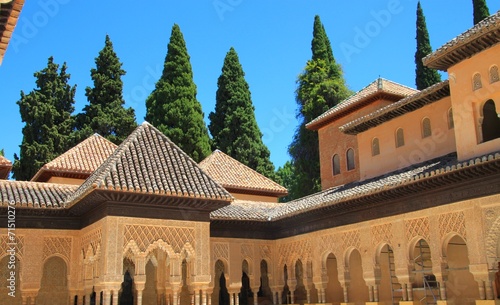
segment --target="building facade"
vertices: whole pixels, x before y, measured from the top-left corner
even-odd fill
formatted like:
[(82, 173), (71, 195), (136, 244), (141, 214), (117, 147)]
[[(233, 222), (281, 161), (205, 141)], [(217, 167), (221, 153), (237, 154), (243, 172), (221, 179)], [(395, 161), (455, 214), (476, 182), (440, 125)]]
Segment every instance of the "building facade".
[[(40, 305), (45, 304), (121, 304), (197, 305), (318, 304), (496, 304), (500, 293), (498, 275), (500, 256), (500, 82), (498, 71), (500, 48), (500, 13), (496, 13), (423, 59), (427, 66), (447, 72), (450, 79), (419, 91), (382, 79), (377, 80), (308, 124), (308, 128), (319, 131), (322, 187), (321, 192), (287, 203), (278, 203), (277, 198), (286, 194), (286, 190), (217, 150), (198, 165), (152, 125), (144, 122), (118, 147), (96, 134), (44, 166), (29, 182), (0, 180), (0, 208), (4, 216), (0, 221), (0, 270), (7, 284), (0, 287), (0, 304)], [(11, 166), (10, 162), (0, 158), (0, 173), (5, 177)]]

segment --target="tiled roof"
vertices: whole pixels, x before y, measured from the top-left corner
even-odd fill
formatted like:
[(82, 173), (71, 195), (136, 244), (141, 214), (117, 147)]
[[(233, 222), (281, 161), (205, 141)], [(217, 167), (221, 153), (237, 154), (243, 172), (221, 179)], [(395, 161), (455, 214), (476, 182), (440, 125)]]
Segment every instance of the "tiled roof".
[(24, 4), (24, 0), (13, 0), (8, 3), (0, 4), (0, 64), (1, 64), (8, 45), (13, 32), (19, 18), (20, 13)]
[(50, 176), (56, 176), (64, 174), (66, 176), (79, 176), (86, 178), (92, 173), (116, 150), (117, 146), (113, 143), (98, 134), (94, 134), (66, 152), (43, 166), (35, 175), (31, 180), (40, 182), (47, 181)]
[[(431, 179), (437, 183), (444, 183), (444, 176), (457, 172), (471, 169), (470, 173), (482, 177), (485, 175), (476, 169), (481, 166), (489, 167), (488, 171), (498, 172), (500, 165), (500, 152), (462, 162), (458, 162), (455, 154), (452, 154), (424, 162), (415, 166), (383, 175), (378, 177), (331, 188), (315, 194), (286, 203), (273, 206), (267, 203), (242, 204), (238, 203), (229, 205), (211, 213), (211, 220), (239, 220), (272, 221), (283, 219), (302, 213), (341, 204), (353, 200), (395, 190), (403, 187), (425, 182), (425, 188), (429, 188)], [(460, 179), (470, 179), (471, 174), (464, 174)]]
[(419, 92), (405, 98), (395, 103), (388, 105), (369, 114), (356, 119), (339, 127), (340, 130), (345, 133), (354, 135), (367, 130), (404, 114), (415, 110), (437, 101), (450, 95), (449, 80), (444, 81), (431, 86)]
[(46, 183), (20, 181), (0, 180), (0, 207), (7, 207), (8, 205), (14, 203), (15, 208), (58, 209), (64, 208), (64, 203), (67, 197), (76, 190), (77, 186), (69, 185)]
[(213, 199), (227, 201), (232, 201), (232, 196), (212, 179), (186, 154), (172, 142), (162, 133), (151, 125), (146, 122), (139, 126), (91, 176), (84, 182), (68, 200), (69, 205), (72, 205), (94, 190), (110, 190), (140, 194), (152, 194), (190, 198)]
[(352, 109), (364, 106), (365, 102), (370, 101), (370, 99), (378, 94), (383, 94), (395, 96), (401, 98), (415, 94), (418, 90), (394, 82), (381, 78), (379, 78), (350, 97), (333, 107), (310, 122), (305, 126), (309, 129), (316, 129), (338, 116)]
[(12, 165), (11, 161), (10, 161), (3, 156), (0, 155), (0, 179), (7, 179), (9, 175)]
[(262, 202), (253, 201), (236, 200), (229, 205), (212, 212), (210, 213), (211, 219), (235, 219), (240, 220), (263, 221), (269, 221), (273, 213), (276, 209), (281, 208), (286, 204), (282, 203)]
[(480, 52), (500, 42), (500, 11), (483, 20), (465, 32), (451, 40), (435, 51), (424, 58), (423, 63), (428, 67), (445, 71), (451, 66)]
[(212, 154), (199, 163), (199, 166), (211, 177), (219, 184), (228, 189), (236, 189), (246, 191), (253, 191), (261, 193), (268, 193), (272, 195), (278, 195), (283, 196), (288, 193), (287, 189), (277, 183), (266, 177), (219, 150), (215, 150)]

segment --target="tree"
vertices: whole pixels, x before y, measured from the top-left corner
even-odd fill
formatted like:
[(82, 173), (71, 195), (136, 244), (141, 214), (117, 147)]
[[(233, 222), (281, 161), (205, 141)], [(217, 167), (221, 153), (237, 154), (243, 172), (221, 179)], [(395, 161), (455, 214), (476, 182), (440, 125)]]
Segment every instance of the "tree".
[(283, 197), (279, 198), (279, 202), (287, 202), (291, 200), (291, 198), (298, 198), (299, 196), (293, 192), (297, 191), (297, 187), (295, 184), (296, 180), (295, 178), (296, 174), (295, 173), (295, 169), (293, 165), (289, 160), (283, 166), (278, 168), (276, 172), (277, 179), (276, 182), (288, 189), (288, 195)]
[(82, 113), (77, 115), (77, 128), (80, 132), (80, 140), (84, 139), (96, 132), (116, 144), (120, 144), (137, 126), (136, 122), (134, 109), (124, 107), (125, 102), (123, 98), (123, 84), (121, 77), (126, 73), (122, 68), (122, 64), (114, 51), (112, 43), (108, 35), (106, 35), (104, 48), (99, 53), (95, 59), (96, 67), (91, 69), (91, 76), (94, 86), (86, 88), (86, 94), (89, 104), (85, 106)]
[(196, 98), (197, 90), (193, 80), (193, 74), (185, 42), (179, 26), (175, 23), (172, 30), (164, 65), (164, 69), (161, 77), (158, 81), (154, 90), (146, 100), (146, 114), (145, 119), (161, 131), (197, 162), (202, 160), (211, 153), (210, 146), (210, 141), (207, 129), (203, 119), (204, 116), (201, 105)]
[(299, 121), (299, 125), (296, 130), (292, 142), (289, 147), (289, 153), (292, 158), (292, 164), (295, 170), (296, 181), (292, 184), (295, 189), (289, 189), (291, 199), (301, 197), (321, 190), (320, 180), (319, 145), (317, 132), (306, 129), (304, 125), (351, 95), (351, 91), (347, 88), (340, 65), (336, 63), (328, 37), (319, 16), (315, 16), (312, 41), (311, 45), (312, 59), (308, 61), (304, 70), (299, 76), (297, 82), (296, 99), (298, 106), (297, 117)]
[(74, 118), (71, 114), (74, 110), (76, 86), (71, 87), (68, 83), (71, 75), (66, 72), (67, 67), (65, 62), (59, 72), (59, 65), (53, 62), (53, 57), (49, 57), (47, 67), (35, 73), (37, 88), (27, 94), (21, 91), (21, 98), (17, 103), (20, 108), (21, 120), (26, 123), (22, 130), (23, 138), (20, 148), (20, 157), (14, 155), (13, 175), (16, 180), (29, 180), (43, 165), (69, 149), (73, 144), (73, 138)]
[(274, 166), (270, 160), (270, 153), (268, 149), (262, 141), (262, 134), (258, 126), (254, 113), (254, 109), (248, 84), (244, 78), (245, 74), (241, 65), (236, 50), (231, 47), (225, 57), (222, 72), (218, 79), (218, 88), (216, 94), (216, 99), (215, 112), (209, 113), (209, 129), (213, 139), (213, 149), (218, 149), (222, 151), (265, 176), (275, 180)]
[(474, 25), (475, 25), (484, 19), (490, 16), (489, 10), (485, 0), (473, 0), (473, 13)]
[(415, 80), (417, 89), (422, 90), (428, 87), (441, 81), (441, 78), (438, 72), (434, 69), (429, 68), (425, 66), (422, 61), (423, 58), (432, 52), (428, 31), (426, 25), (425, 17), (419, 1), (417, 5), (417, 9), (416, 13), (417, 17), (416, 22), (416, 40), (417, 44), (415, 56), (416, 72), (416, 76)]

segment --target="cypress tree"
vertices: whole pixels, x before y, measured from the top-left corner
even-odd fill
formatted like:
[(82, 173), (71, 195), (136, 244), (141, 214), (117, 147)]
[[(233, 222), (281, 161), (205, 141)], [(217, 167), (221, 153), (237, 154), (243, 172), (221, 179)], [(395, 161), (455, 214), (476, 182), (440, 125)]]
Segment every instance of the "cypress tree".
[(257, 124), (249, 86), (244, 77), (244, 72), (235, 49), (231, 47), (225, 57), (221, 75), (218, 79), (218, 88), (216, 94), (216, 100), (215, 111), (209, 114), (210, 123), (208, 127), (213, 138), (214, 149), (219, 149), (239, 161), (267, 177), (275, 180), (274, 166), (270, 160), (270, 153), (268, 149), (262, 141), (262, 134)]
[(415, 56), (416, 72), (416, 76), (415, 80), (417, 89), (422, 90), (428, 87), (441, 81), (441, 78), (439, 74), (436, 70), (429, 68), (423, 65), (422, 59), (433, 51), (430, 44), (429, 34), (426, 25), (425, 17), (419, 1), (417, 5), (417, 9), (416, 13), (417, 17), (416, 22), (416, 40), (417, 44)]
[(285, 187), (289, 191), (288, 195), (283, 197), (279, 198), (279, 202), (287, 202), (291, 200), (291, 198), (297, 198), (300, 197), (292, 192), (298, 189), (295, 185), (296, 179), (295, 169), (291, 161), (287, 161), (283, 166), (278, 168), (276, 172), (277, 180), (276, 182)]
[(473, 17), (474, 25), (475, 25), (490, 15), (488, 7), (486, 3), (486, 0), (473, 0)]
[(76, 86), (71, 87), (68, 83), (71, 75), (66, 72), (67, 67), (65, 62), (59, 72), (59, 65), (53, 62), (53, 57), (50, 57), (46, 68), (34, 73), (37, 88), (27, 94), (21, 91), (21, 97), (18, 103), (22, 120), (25, 124), (22, 131), (23, 139), (20, 148), (20, 159), (16, 154), (13, 169), (13, 177), (18, 180), (29, 180), (43, 165), (69, 149), (73, 143), (73, 136), (74, 118), (71, 114), (74, 110)]
[(298, 115), (299, 125), (296, 130), (292, 142), (289, 147), (289, 153), (292, 158), (292, 164), (295, 171), (296, 181), (291, 184), (293, 189), (289, 189), (291, 199), (301, 197), (321, 190), (320, 181), (319, 146), (317, 131), (306, 130), (305, 124), (339, 103), (351, 94), (345, 83), (340, 65), (336, 63), (328, 37), (319, 16), (314, 17), (313, 37), (311, 45), (312, 59), (308, 61), (304, 70), (299, 76), (297, 82), (296, 99), (298, 106)]
[(84, 139), (96, 132), (116, 144), (120, 144), (137, 126), (135, 119), (135, 114), (134, 109), (124, 107), (125, 102), (123, 98), (123, 84), (121, 77), (126, 73), (122, 68), (122, 64), (114, 50), (112, 43), (107, 34), (105, 40), (105, 45), (98, 55), (95, 59), (96, 67), (91, 69), (91, 76), (94, 86), (86, 88), (86, 94), (89, 104), (85, 106), (82, 113), (77, 116), (77, 128), (80, 132), (79, 136), (80, 140)]
[(146, 100), (146, 114), (145, 119), (161, 131), (197, 162), (202, 160), (211, 153), (210, 146), (210, 141), (207, 129), (203, 119), (204, 116), (201, 105), (196, 98), (197, 90), (193, 80), (193, 74), (185, 42), (179, 26), (175, 23), (172, 29), (171, 36), (164, 65), (163, 73), (154, 90)]

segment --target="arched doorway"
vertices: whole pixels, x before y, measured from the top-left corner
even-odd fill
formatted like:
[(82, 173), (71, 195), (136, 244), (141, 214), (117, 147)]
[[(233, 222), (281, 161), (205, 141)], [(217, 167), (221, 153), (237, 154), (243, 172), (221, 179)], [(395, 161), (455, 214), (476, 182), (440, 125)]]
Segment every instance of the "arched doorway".
[(398, 302), (402, 300), (402, 290), (395, 273), (395, 267), (394, 254), (393, 250), (390, 246), (386, 244), (381, 249), (377, 259), (377, 266), (380, 270), (379, 295), (379, 301), (387, 303), (394, 303)]
[(135, 274), (135, 265), (130, 259), (126, 258), (123, 261), (123, 275), (124, 273), (123, 280), (119, 294), (119, 305), (133, 305), (134, 303), (135, 290), (133, 278)]
[(229, 305), (229, 294), (226, 286), (225, 269), (225, 265), (221, 260), (216, 260), (215, 266), (214, 289), (212, 295), (212, 305)]
[(500, 120), (499, 115), (497, 112), (495, 104), (493, 100), (488, 100), (483, 106), (482, 110), (483, 114), (482, 129), (483, 143), (500, 137)]
[(328, 279), (328, 283), (326, 289), (326, 303), (339, 303), (344, 302), (343, 289), (339, 280), (338, 273), (338, 263), (336, 258), (334, 254), (330, 253), (326, 259), (326, 268)]
[(282, 295), (282, 300), (281, 304), (290, 304), (291, 300), (290, 290), (288, 284), (288, 270), (287, 265), (284, 265), (283, 271), (284, 285)]
[(412, 254), (413, 266), (414, 267), (413, 274), (414, 282), (412, 283), (413, 289), (413, 300), (421, 300), (427, 302), (435, 302), (440, 299), (440, 295), (439, 284), (436, 280), (435, 276), (432, 272), (432, 257), (430, 248), (428, 244), (424, 239), (419, 239), (416, 243), (411, 254)]
[(67, 305), (69, 298), (67, 278), (67, 267), (66, 263), (61, 257), (54, 256), (47, 259), (44, 264), (42, 278), (39, 292), (36, 301), (36, 305)]
[(304, 283), (304, 276), (305, 278), (304, 268), (302, 263), (300, 259), (296, 261), (295, 268), (295, 277), (297, 281), (297, 285), (295, 290), (294, 293), (294, 304), (302, 304), (307, 303), (307, 294)]
[(361, 255), (357, 249), (353, 249), (349, 256), (348, 262), (348, 266), (350, 281), (348, 291), (349, 302), (359, 303), (363, 302), (367, 302), (369, 298), (368, 293), (368, 288), (365, 282), (363, 277), (362, 262)]
[(260, 265), (260, 285), (259, 290), (257, 295), (259, 300), (258, 299), (258, 304), (273, 304), (273, 295), (271, 289), (270, 289), (268, 273), (268, 265), (266, 261), (265, 260), (261, 260)]
[(472, 303), (476, 300), (480, 299), (478, 285), (469, 269), (469, 264), (468, 251), (466, 243), (462, 237), (455, 235), (449, 241), (446, 246), (446, 255), (448, 275), (448, 279), (446, 283), (446, 289), (447, 299), (457, 305), (464, 305)]
[(143, 304), (156, 304), (157, 300), (157, 293), (156, 289), (157, 283), (157, 269), (153, 263), (151, 259), (146, 263), (145, 269), (146, 277), (145, 287), (142, 294), (142, 300)]
[(253, 294), (250, 287), (250, 280), (248, 275), (249, 271), (248, 263), (245, 259), (242, 264), (242, 276), (241, 280), (242, 286), (240, 290), (239, 299), (239, 304), (242, 305), (247, 305), (252, 304), (253, 298)]

